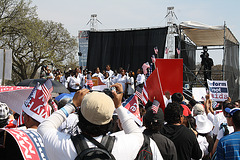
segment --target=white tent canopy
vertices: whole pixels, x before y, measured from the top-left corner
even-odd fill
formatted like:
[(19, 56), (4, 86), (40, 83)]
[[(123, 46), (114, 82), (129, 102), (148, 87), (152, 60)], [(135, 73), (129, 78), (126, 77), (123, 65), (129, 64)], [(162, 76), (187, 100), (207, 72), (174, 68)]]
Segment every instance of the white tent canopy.
[(238, 40), (235, 37), (232, 33), (229, 28), (225, 27), (225, 32), (224, 30), (224, 26), (210, 26), (196, 22), (188, 21), (180, 23), (180, 27), (183, 31), (183, 33), (187, 35), (197, 46), (224, 46), (224, 31), (225, 33), (225, 38), (230, 41), (236, 44), (239, 44)]

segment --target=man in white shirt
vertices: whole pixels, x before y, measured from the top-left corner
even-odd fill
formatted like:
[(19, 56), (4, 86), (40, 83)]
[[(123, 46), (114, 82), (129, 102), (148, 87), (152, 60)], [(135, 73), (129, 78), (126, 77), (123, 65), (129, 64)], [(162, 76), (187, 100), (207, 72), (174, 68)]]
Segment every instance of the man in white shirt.
[(111, 77), (115, 74), (114, 73), (111, 69), (111, 67), (108, 63), (108, 65), (106, 65), (106, 72), (110, 73), (109, 74), (109, 77)]
[[(137, 154), (143, 143), (143, 136), (139, 127), (135, 123), (128, 115), (126, 110), (122, 107), (121, 102), (123, 94), (121, 93), (123, 92), (121, 84), (115, 84), (114, 87), (116, 87), (116, 91), (113, 91), (114, 99), (112, 99), (104, 93), (99, 92), (95, 92), (89, 93), (89, 90), (83, 89), (77, 92), (74, 96), (72, 104), (68, 104), (61, 109), (55, 112), (46, 120), (39, 126), (38, 131), (42, 136), (44, 140), (45, 148), (49, 159), (53, 160), (56, 159), (56, 160), (75, 159), (77, 155), (76, 150), (70, 137), (68, 134), (59, 132), (57, 129), (66, 118), (71, 113), (75, 110), (75, 106), (81, 106), (78, 114), (79, 116), (79, 126), (82, 132), (92, 137), (99, 142), (100, 142), (102, 138), (109, 130), (109, 126), (111, 123), (113, 113), (115, 108), (121, 122), (124, 130), (126, 134), (124, 135), (116, 136), (113, 147), (112, 152), (113, 156), (118, 160), (125, 159), (130, 160), (135, 158)], [(158, 150), (153, 150), (152, 152), (154, 160), (160, 160), (163, 158)], [(94, 147), (95, 145), (89, 141), (85, 139), (89, 147)]]
[(94, 77), (98, 77), (102, 79), (104, 79), (104, 75), (100, 72), (100, 68), (98, 66), (95, 70), (95, 73), (91, 76)]

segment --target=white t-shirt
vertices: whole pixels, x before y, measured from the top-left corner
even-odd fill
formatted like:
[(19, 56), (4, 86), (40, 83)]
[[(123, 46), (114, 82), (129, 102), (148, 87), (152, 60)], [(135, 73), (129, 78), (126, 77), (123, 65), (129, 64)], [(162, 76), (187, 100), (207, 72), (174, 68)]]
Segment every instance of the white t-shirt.
[(114, 74), (115, 73), (111, 70), (107, 71), (105, 71), (109, 73), (109, 77), (112, 77)]
[(110, 77), (109, 77), (105, 79), (101, 79), (102, 83), (106, 84), (108, 89), (113, 83), (114, 82), (112, 82)]
[(126, 85), (125, 83), (127, 82), (127, 77), (128, 76), (124, 75), (125, 76), (119, 75), (117, 81), (116, 79), (116, 83), (118, 83), (122, 84), (123, 90), (124, 93), (125, 91), (126, 87), (125, 89)]
[(91, 76), (94, 77), (100, 77), (98, 78), (104, 79), (104, 75), (101, 73), (95, 73)]
[(215, 115), (214, 114), (213, 125), (214, 125), (213, 134), (218, 135), (220, 125), (222, 124), (220, 123), (227, 123), (227, 121), (223, 113), (224, 112), (221, 112), (219, 113)]
[(62, 83), (67, 89), (68, 87), (68, 82), (65, 76), (66, 75), (64, 75), (60, 77), (60, 83)]
[(143, 84), (145, 81), (145, 75), (143, 74), (138, 74), (137, 77), (136, 82), (136, 86), (140, 84)]
[[(220, 140), (224, 135), (223, 129), (220, 129), (217, 136), (217, 139)], [(229, 131), (229, 133), (230, 135), (233, 131), (234, 133), (234, 129), (233, 126), (227, 126)]]
[(131, 84), (128, 84), (128, 91), (127, 89), (128, 93), (127, 91), (128, 95), (132, 95), (133, 94), (135, 90), (134, 83), (134, 78), (132, 77), (128, 77), (127, 82)]
[(48, 73), (50, 74), (46, 77), (53, 77), (51, 78), (47, 78), (53, 80), (55, 79), (55, 78), (53, 74), (54, 73)]
[(198, 134), (197, 140), (199, 144), (200, 148), (202, 151), (202, 157), (206, 155), (208, 155), (209, 152), (208, 151), (209, 142), (208, 144), (206, 137), (199, 135)]
[[(81, 80), (78, 75), (77, 77), (73, 76), (69, 78), (69, 87), (73, 89), (80, 89), (81, 81)], [(75, 85), (78, 83), (80, 85)]]

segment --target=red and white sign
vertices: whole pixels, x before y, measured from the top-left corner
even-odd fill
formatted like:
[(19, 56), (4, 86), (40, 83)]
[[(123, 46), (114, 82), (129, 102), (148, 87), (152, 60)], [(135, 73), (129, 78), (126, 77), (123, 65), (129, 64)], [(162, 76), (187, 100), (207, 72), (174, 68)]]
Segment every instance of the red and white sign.
[(33, 88), (34, 87), (30, 87), (14, 86), (0, 86), (0, 101), (6, 103), (8, 106), (10, 108), (19, 114), (21, 113), (23, 102), (27, 99)]
[(25, 160), (45, 160), (49, 159), (47, 158), (43, 143), (43, 141), (39, 133), (34, 130), (29, 130), (11, 129), (3, 129), (13, 136), (17, 143)]
[(31, 117), (41, 123), (43, 120), (50, 116), (51, 108), (48, 102), (50, 98), (52, 90), (53, 90), (52, 84), (53, 83), (49, 80), (42, 85), (37, 84), (25, 102), (22, 107), (23, 111)]
[(133, 95), (126, 100), (127, 101), (123, 103), (124, 108), (128, 110), (128, 112), (133, 119), (141, 126), (142, 124), (142, 120), (140, 116), (139, 106), (138, 99), (138, 98), (135, 94)]

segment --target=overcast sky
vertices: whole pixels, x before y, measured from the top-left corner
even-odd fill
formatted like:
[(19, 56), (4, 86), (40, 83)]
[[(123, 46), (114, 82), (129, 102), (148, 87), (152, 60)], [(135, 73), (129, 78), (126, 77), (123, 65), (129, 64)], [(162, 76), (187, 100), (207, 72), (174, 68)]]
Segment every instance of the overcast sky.
[[(39, 18), (43, 20), (50, 20), (64, 24), (64, 26), (73, 36), (77, 36), (79, 30), (89, 29), (89, 26), (86, 25), (90, 18), (91, 14), (97, 14), (98, 18), (102, 23), (104, 25), (98, 25), (98, 29), (112, 29), (133, 28), (165, 26), (166, 22), (164, 18), (167, 13), (167, 7), (173, 6), (175, 9), (175, 13), (178, 19), (177, 24), (184, 21), (194, 21), (209, 25), (218, 26), (223, 25), (225, 20), (227, 25), (239, 41), (240, 41), (240, 23), (239, 18), (240, 12), (239, 8), (240, 4), (240, 0), (202, 0), (198, 1), (192, 0), (33, 0), (32, 5), (36, 5)], [(212, 56), (216, 64), (221, 64), (222, 52), (209, 51), (211, 58)]]

